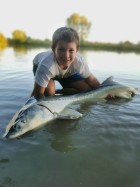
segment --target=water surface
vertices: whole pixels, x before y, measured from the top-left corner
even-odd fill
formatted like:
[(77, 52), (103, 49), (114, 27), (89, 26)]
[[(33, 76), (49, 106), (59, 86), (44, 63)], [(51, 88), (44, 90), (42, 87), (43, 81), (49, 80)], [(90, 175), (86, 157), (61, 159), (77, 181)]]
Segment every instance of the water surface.
[[(81, 102), (70, 106), (84, 115), (78, 120), (68, 121), (70, 120), (56, 120), (32, 132), (28, 133), (19, 139), (9, 140), (0, 139), (0, 186), (32, 187), (44, 187), (48, 186), (57, 187), (130, 187), (139, 187), (140, 185), (140, 97), (139, 92), (132, 100), (118, 99), (105, 102)], [(18, 49), (8, 48), (0, 52), (0, 136), (1, 138), (7, 125), (13, 116), (27, 100), (30, 95), (33, 88), (34, 77), (32, 71), (32, 59), (37, 53), (45, 50), (44, 48), (27, 50), (23, 48)], [(140, 88), (140, 56), (134, 53), (119, 53), (105, 52), (83, 51), (83, 54), (87, 60), (91, 70), (101, 82), (112, 74), (117, 81), (127, 85)]]

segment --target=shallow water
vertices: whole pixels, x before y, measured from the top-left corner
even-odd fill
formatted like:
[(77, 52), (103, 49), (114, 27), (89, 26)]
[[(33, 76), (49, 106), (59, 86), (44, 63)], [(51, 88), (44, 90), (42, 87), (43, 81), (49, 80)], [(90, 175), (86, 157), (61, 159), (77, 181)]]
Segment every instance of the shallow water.
[[(68, 121), (70, 120), (56, 120), (51, 122), (47, 125), (40, 128), (25, 135), (19, 139), (9, 140), (0, 139), (0, 186), (32, 187), (44, 187), (48, 186), (57, 187), (130, 187), (139, 187), (140, 185), (140, 97), (139, 92), (132, 100), (118, 99), (112, 100), (105, 102), (80, 102), (71, 106), (83, 114), (83, 117), (78, 120)], [(8, 48), (0, 52), (0, 138), (3, 135), (5, 128), (13, 116), (27, 100), (31, 93), (33, 87), (32, 60), (37, 53), (46, 49), (31, 49), (29, 50)], [(101, 82), (111, 75), (114, 75), (116, 81), (135, 87), (140, 88), (140, 56), (133, 53), (122, 54), (122, 53), (83, 51), (83, 54), (87, 60), (91, 69)]]

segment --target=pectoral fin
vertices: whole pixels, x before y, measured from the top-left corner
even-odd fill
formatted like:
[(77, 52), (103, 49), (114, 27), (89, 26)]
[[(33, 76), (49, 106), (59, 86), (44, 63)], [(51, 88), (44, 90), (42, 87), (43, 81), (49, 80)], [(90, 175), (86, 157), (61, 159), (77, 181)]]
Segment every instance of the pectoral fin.
[(77, 111), (70, 109), (65, 109), (65, 110), (60, 113), (61, 114), (56, 114), (58, 119), (77, 119), (83, 116), (82, 115), (82, 114)]

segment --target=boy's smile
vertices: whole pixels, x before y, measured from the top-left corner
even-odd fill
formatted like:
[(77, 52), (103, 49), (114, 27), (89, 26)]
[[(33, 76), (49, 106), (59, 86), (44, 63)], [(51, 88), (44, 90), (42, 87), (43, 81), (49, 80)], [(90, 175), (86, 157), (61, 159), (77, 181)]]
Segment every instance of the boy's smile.
[(75, 42), (69, 42), (59, 41), (56, 46), (56, 47), (54, 51), (56, 60), (59, 66), (63, 69), (67, 69), (70, 65), (70, 64), (74, 62), (77, 51), (77, 47)]

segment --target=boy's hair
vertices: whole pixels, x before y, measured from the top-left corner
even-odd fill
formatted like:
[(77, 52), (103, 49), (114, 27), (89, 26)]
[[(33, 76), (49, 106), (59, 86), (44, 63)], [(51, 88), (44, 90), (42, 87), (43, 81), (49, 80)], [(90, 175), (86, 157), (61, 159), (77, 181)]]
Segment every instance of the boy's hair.
[(79, 48), (79, 37), (77, 32), (73, 28), (67, 27), (61, 27), (57, 29), (54, 33), (52, 39), (52, 50), (55, 50), (55, 48), (57, 44), (59, 41), (70, 42), (75, 42), (78, 50)]

